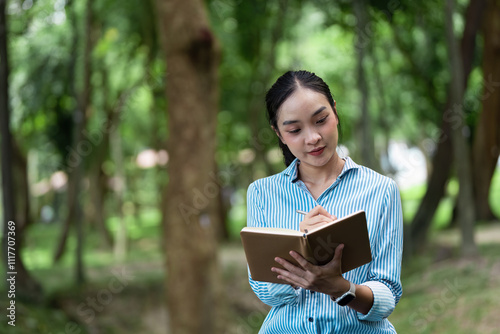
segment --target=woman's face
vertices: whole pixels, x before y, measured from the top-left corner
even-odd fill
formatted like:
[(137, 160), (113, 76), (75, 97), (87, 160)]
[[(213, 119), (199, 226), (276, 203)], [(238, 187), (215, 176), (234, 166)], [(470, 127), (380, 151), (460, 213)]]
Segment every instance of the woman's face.
[(338, 141), (338, 119), (326, 97), (322, 94), (306, 88), (299, 87), (281, 106), (278, 111), (278, 119), (277, 121), (278, 129), (277, 133), (283, 143), (287, 145), (291, 152), (304, 164), (319, 167), (326, 165), (336, 153), (336, 149)]

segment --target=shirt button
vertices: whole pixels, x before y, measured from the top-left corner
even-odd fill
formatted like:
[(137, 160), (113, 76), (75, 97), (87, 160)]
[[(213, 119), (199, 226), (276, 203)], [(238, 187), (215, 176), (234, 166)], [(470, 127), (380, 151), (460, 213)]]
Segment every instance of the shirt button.
[(309, 317), (308, 320), (309, 322), (313, 322), (314, 319), (311, 317)]

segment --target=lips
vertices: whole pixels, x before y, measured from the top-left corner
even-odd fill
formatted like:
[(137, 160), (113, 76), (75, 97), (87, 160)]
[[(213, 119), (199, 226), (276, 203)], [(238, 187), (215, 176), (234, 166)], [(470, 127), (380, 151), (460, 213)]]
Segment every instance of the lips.
[(307, 153), (314, 156), (316, 156), (321, 155), (323, 152), (325, 148), (326, 147), (322, 147), (315, 149)]

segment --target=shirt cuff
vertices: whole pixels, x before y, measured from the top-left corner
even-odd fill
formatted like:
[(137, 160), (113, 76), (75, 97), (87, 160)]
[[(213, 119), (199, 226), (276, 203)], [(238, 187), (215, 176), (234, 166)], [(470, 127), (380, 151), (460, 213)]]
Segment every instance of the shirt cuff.
[(291, 286), (289, 284), (267, 283), (267, 289), (270, 295), (274, 298), (281, 300), (283, 303), (293, 305), (297, 303), (299, 293), (299, 289), (295, 289)]
[(381, 321), (386, 318), (391, 314), (395, 307), (395, 301), (394, 296), (389, 288), (384, 284), (380, 282), (376, 281), (369, 281), (362, 284), (368, 287), (372, 290), (374, 299), (373, 304), (369, 312), (365, 315), (361, 313), (357, 312), (358, 319), (364, 321)]

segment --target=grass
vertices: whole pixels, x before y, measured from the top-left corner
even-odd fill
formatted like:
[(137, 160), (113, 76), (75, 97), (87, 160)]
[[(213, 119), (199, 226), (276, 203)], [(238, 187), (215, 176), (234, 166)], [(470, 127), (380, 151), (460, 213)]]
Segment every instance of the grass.
[(435, 263), (431, 261), (432, 254), (422, 256), (404, 269), (402, 275), (404, 294), (402, 299), (389, 319), (400, 333), (419, 333), (423, 334), (434, 333), (467, 334), (472, 333), (498, 333), (496, 311), (500, 305), (497, 297), (500, 292), (500, 263), (498, 257), (500, 250), (500, 243), (483, 245), (479, 248), (483, 257), (469, 260), (454, 258)]
[[(76, 241), (72, 230), (68, 239), (66, 254), (54, 265), (52, 258), (60, 231), (60, 225), (39, 223), (32, 226), (25, 237), (24, 248), (21, 254), (26, 266), (36, 280), (43, 284), (44, 302), (40, 304), (20, 300), (16, 291), (16, 327), (9, 326), (5, 321), (0, 322), (0, 333), (38, 333), (45, 334), (76, 333), (85, 334), (88, 328), (98, 325), (102, 333), (126, 332), (126, 330), (140, 332), (137, 310), (134, 304), (143, 305), (144, 301), (149, 302), (153, 299), (163, 297), (158, 293), (162, 288), (164, 277), (160, 247), (160, 213), (156, 210), (146, 210), (136, 217), (130, 216), (126, 218), (126, 224), (129, 250), (126, 261), (122, 263), (117, 262), (111, 250), (104, 247), (100, 236), (96, 231), (87, 229), (83, 262), (88, 283), (80, 287), (75, 286), (73, 258), (75, 253)], [(120, 268), (126, 268), (126, 272), (131, 273), (135, 280), (118, 294), (105, 294), (107, 290), (118, 285), (113, 281), (118, 275)], [(80, 304), (88, 303), (88, 298), (98, 299), (100, 295), (104, 304), (96, 306), (103, 312), (97, 312), (93, 320), (89, 323), (82, 322), (78, 314), (90, 313), (91, 307), (87, 304), (79, 309)], [(113, 235), (118, 231), (119, 219), (112, 216), (107, 223)], [(0, 301), (6, 299), (5, 280), (0, 280)], [(108, 305), (105, 298), (109, 295), (116, 300), (126, 301), (123, 303), (114, 302)], [(153, 296), (146, 298), (141, 299), (144, 295)], [(116, 316), (123, 313), (124, 317)], [(81, 323), (73, 328), (77, 322)]]
[[(25, 265), (31, 270), (47, 268), (53, 268), (52, 259), (57, 239), (58, 241), (60, 225), (56, 223), (47, 224), (39, 223), (31, 227), (26, 237), (23, 253)], [(160, 215), (156, 210), (148, 210), (141, 213), (136, 217), (132, 215), (125, 217), (125, 222), (129, 243), (133, 245), (139, 243), (146, 243), (140, 240), (148, 240), (151, 250), (146, 247), (140, 247), (134, 248), (134, 252), (129, 252), (132, 259), (141, 257), (153, 250), (159, 251), (158, 247), (160, 239), (159, 227)], [(85, 240), (84, 261), (88, 266), (93, 267), (107, 265), (114, 260), (113, 253), (103, 245), (102, 239), (97, 231), (87, 228)], [(67, 250), (60, 263), (57, 267), (68, 268), (72, 266), (73, 257), (76, 247), (76, 239), (72, 230), (68, 238)], [(116, 235), (119, 225), (119, 217), (112, 217), (107, 220), (107, 225), (112, 235)]]

